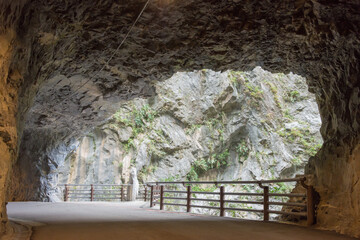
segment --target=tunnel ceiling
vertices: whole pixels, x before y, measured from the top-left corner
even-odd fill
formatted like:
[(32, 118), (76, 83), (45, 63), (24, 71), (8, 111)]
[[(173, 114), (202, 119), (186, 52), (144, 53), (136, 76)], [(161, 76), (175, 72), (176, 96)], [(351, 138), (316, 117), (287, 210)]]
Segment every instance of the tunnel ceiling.
[[(162, 81), (178, 71), (189, 71), (206, 68), (216, 70), (250, 70), (258, 65), (272, 72), (293, 72), (306, 77), (311, 91), (316, 94), (323, 122), (322, 133), (325, 143), (321, 151), (308, 166), (309, 173), (315, 174), (314, 183), (323, 200), (318, 216), (319, 223), (328, 228), (352, 234), (360, 233), (357, 225), (360, 214), (359, 208), (349, 207), (360, 203), (360, 185), (356, 181), (360, 176), (359, 155), (359, 106), (360, 8), (360, 1), (312, 1), (302, 0), (294, 1), (186, 0), (152, 0), (122, 48), (116, 52), (113, 59), (107, 65), (106, 62), (116, 49), (144, 5), (145, 1), (86, 1), (70, 0), (69, 1), (23, 1), (2, 3), (1, 19), (4, 24), (1, 28), (2, 36), (9, 36), (12, 54), (3, 68), (10, 74), (3, 74), (5, 92), (16, 88), (15, 100), (5, 98), (5, 102), (17, 101), (17, 135), (21, 137), (21, 146), (13, 133), (7, 143), (19, 157), (13, 171), (8, 199), (39, 199), (46, 190), (39, 189), (40, 181), (46, 181), (46, 174), (57, 167), (53, 160), (56, 156), (67, 153), (72, 150), (71, 142), (92, 127), (97, 125), (115, 112), (121, 101), (141, 96), (146, 97), (154, 94), (152, 86), (153, 81)], [(333, 192), (344, 191), (348, 193), (342, 200), (335, 198)], [(339, 226), (330, 219), (339, 213), (342, 222)], [(346, 178), (338, 177), (347, 174)], [(104, 66), (103, 70), (95, 75)]]

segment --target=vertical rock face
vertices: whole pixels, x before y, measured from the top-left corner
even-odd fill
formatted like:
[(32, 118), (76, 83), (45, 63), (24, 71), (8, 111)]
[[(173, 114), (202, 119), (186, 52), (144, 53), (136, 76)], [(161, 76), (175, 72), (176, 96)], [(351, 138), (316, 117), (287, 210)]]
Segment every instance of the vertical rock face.
[[(359, 236), (360, 195), (358, 150), (360, 130), (359, 120), (360, 30), (359, 2), (355, 0), (343, 1), (233, 1), (203, 0), (173, 1), (152, 1), (122, 49), (116, 52), (112, 61), (107, 62), (145, 3), (137, 0), (116, 2), (108, 0), (94, 2), (70, 0), (60, 4), (58, 0), (36, 1), (2, 1), (0, 5), (1, 55), (1, 80), (2, 114), (0, 121), (2, 135), (0, 139), (2, 156), (1, 181), (7, 182), (9, 172), (17, 154), (17, 140), (15, 136), (21, 137), (20, 153), (10, 181), (13, 185), (7, 199), (41, 199), (45, 190), (39, 188), (56, 166), (57, 154), (65, 155), (74, 149), (74, 138), (111, 116), (120, 106), (121, 101), (152, 94), (151, 82), (165, 80), (177, 71), (192, 71), (196, 69), (233, 70), (247, 71), (259, 65), (273, 72), (292, 72), (306, 76), (310, 90), (316, 94), (322, 120), (323, 147), (308, 167), (308, 172), (315, 174), (314, 183), (321, 197), (318, 214), (318, 222), (321, 227)], [(4, 200), (5, 189), (0, 188), (1, 213), (5, 219)], [(24, 132), (22, 127), (25, 122), (24, 115), (30, 105), (34, 105), (28, 115)], [(103, 70), (96, 75), (94, 74), (104, 66)]]
[(6, 220), (5, 203), (6, 184), (8, 183), (9, 173), (11, 171), (12, 163), (16, 157), (17, 141), (17, 125), (16, 121), (18, 89), (16, 86), (19, 81), (19, 73), (9, 73), (9, 68), (11, 61), (12, 52), (14, 47), (12, 43), (16, 34), (10, 30), (0, 35), (0, 77), (1, 81), (0, 86), (0, 151), (1, 158), (0, 163), (0, 210), (1, 208), (0, 217), (0, 236), (5, 227)]
[(27, 59), (27, 53), (22, 51), (21, 47), (24, 45), (24, 41), (19, 40), (16, 26), (21, 16), (21, 10), (26, 1), (2, 1), (0, 4), (0, 89), (0, 238), (5, 231), (7, 219), (5, 207), (7, 197), (6, 194), (9, 189), (9, 182), (13, 165), (16, 159), (18, 151), (18, 141), (22, 131), (21, 114), (24, 106), (19, 105), (19, 96), (24, 88), (24, 77), (26, 70), (24, 63)]
[[(321, 123), (315, 96), (307, 91), (306, 79), (294, 74), (272, 74), (258, 67), (249, 72), (226, 71), (222, 73), (206, 70), (184, 73), (177, 73), (169, 79), (155, 85), (155, 95), (148, 100), (137, 99), (124, 104), (108, 122), (96, 128), (81, 139), (78, 148), (68, 155), (63, 163), (59, 160), (59, 168), (53, 171), (59, 173), (59, 183), (131, 183), (129, 173), (131, 168), (135, 167), (140, 181), (158, 181), (167, 179), (178, 180), (195, 180), (199, 178), (211, 180), (255, 180), (275, 178), (288, 178), (303, 173), (304, 167), (310, 156), (314, 156), (323, 143), (319, 131)], [(52, 182), (53, 187), (58, 182)]]

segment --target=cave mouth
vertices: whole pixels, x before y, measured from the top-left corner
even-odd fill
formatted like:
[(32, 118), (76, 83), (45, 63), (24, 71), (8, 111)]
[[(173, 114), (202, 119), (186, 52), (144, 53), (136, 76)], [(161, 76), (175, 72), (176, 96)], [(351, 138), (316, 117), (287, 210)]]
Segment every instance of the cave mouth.
[[(309, 173), (314, 175), (312, 183), (321, 196), (317, 214), (319, 226), (355, 236), (360, 236), (358, 203), (360, 194), (359, 173), (359, 74), (359, 4), (355, 1), (343, 2), (315, 1), (283, 1), (279, 2), (259, 1), (174, 1), (168, 6), (159, 6), (159, 0), (151, 3), (131, 36), (135, 43), (130, 43), (115, 56), (116, 61), (110, 63), (113, 67), (104, 69), (101, 77), (90, 82), (86, 88), (76, 93), (69, 105), (56, 104), (72, 90), (69, 82), (76, 85), (93, 73), (115, 49), (123, 32), (122, 27), (130, 27), (144, 2), (135, 0), (118, 2), (102, 1), (95, 3), (70, 1), (66, 4), (54, 4), (37, 1), (12, 1), (3, 3), (1, 32), (14, 33), (2, 39), (5, 43), (1, 53), (5, 57), (1, 64), (1, 76), (4, 81), (0, 93), (4, 98), (3, 108), (5, 112), (0, 119), (2, 140), (0, 146), (4, 153), (1, 169), (1, 186), (0, 193), (1, 215), (0, 232), (4, 232), (6, 220), (5, 199), (44, 199), (52, 186), (39, 190), (40, 181), (48, 182), (60, 164), (55, 159), (64, 159), (78, 136), (107, 117), (105, 113), (114, 113), (109, 106), (114, 103), (113, 109), (119, 109), (119, 99), (126, 100), (135, 96), (148, 95), (149, 83), (153, 80), (166, 79), (161, 74), (171, 74), (179, 70), (184, 71), (206, 68), (217, 70), (234, 69), (248, 69), (260, 65), (273, 72), (290, 70), (306, 76), (312, 92), (316, 93), (323, 122), (321, 132), (325, 142), (321, 150), (309, 163)], [(43, 94), (44, 98), (35, 103), (37, 114), (27, 122), (23, 132), (24, 117), (40, 85), (51, 81), (65, 85), (64, 94)], [(21, 160), (16, 163), (16, 156), (21, 156)], [(48, 110), (53, 108), (57, 110), (47, 114)], [(47, 42), (41, 35), (49, 37)], [(5, 192), (15, 190), (16, 194)], [(14, 174), (10, 170), (14, 164)]]
[[(62, 189), (57, 187), (61, 184), (125, 184), (129, 182), (131, 169), (135, 169), (139, 182), (144, 183), (148, 181), (247, 180), (290, 178), (303, 174), (309, 158), (315, 155), (323, 143), (319, 132), (321, 121), (314, 94), (309, 93), (305, 78), (295, 74), (273, 73), (264, 70), (259, 66), (250, 71), (238, 71), (230, 70), (219, 72), (207, 69), (189, 72), (178, 72), (168, 79), (154, 84), (155, 94), (149, 98), (138, 98), (124, 102), (110, 118), (103, 123), (95, 127), (81, 138), (72, 143), (74, 147), (66, 154), (59, 155), (60, 159), (55, 160), (60, 164), (51, 174), (41, 177), (45, 180), (40, 188), (48, 191), (41, 196), (48, 196), (44, 200), (56, 201), (63, 198)], [(294, 185), (284, 184), (283, 191), (289, 191)]]

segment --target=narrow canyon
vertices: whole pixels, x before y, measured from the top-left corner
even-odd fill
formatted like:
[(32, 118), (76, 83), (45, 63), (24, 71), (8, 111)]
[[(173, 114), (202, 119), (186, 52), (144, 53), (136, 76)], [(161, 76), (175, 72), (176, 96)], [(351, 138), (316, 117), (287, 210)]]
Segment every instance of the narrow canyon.
[(167, 180), (255, 180), (292, 177), (305, 174), (319, 196), (316, 208), (316, 227), (360, 238), (360, 2), (356, 0), (340, 1), (310, 0), (285, 1), (211, 0), (130, 0), (109, 1), (3, 0), (0, 5), (0, 236), (12, 231), (6, 208), (7, 202), (22, 201), (62, 201), (62, 193), (58, 185), (65, 183), (127, 183), (133, 168), (140, 182)]

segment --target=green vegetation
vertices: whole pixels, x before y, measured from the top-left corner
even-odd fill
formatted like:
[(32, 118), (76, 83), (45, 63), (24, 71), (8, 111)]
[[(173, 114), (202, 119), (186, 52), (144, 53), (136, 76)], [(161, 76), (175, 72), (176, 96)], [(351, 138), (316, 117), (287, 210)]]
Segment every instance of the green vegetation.
[(247, 73), (240, 71), (231, 71), (228, 73), (228, 77), (235, 88), (236, 87), (237, 87), (240, 81), (241, 81), (240, 79), (241, 77), (245, 77), (245, 74)]
[(296, 90), (292, 90), (294, 91), (287, 92), (286, 96), (284, 97), (285, 101), (293, 103), (294, 102), (301, 100), (300, 95), (300, 93)]
[(245, 86), (244, 92), (248, 95), (251, 96), (251, 100), (249, 103), (251, 106), (259, 108), (257, 107), (261, 106), (259, 104), (262, 99), (263, 95), (263, 91), (261, 90), (259, 86), (256, 86), (250, 83), (249, 79), (246, 77), (246, 73), (239, 71), (240, 72), (234, 71), (230, 71), (228, 76), (231, 82), (233, 83), (234, 87), (237, 87), (239, 83), (240, 83)]
[(282, 108), (279, 98), (278, 94), (278, 90), (274, 84), (268, 81), (264, 82), (268, 85), (274, 97), (274, 100), (276, 104), (279, 109), (283, 109)]
[(155, 147), (153, 140), (151, 140), (148, 144), (148, 153), (151, 155), (153, 155), (161, 158), (165, 156), (166, 154), (166, 152), (160, 150)]
[(294, 187), (289, 184), (283, 183), (278, 183), (274, 184), (274, 185), (270, 187), (269, 192), (272, 193), (290, 193), (293, 188)]
[(191, 128), (186, 128), (185, 133), (186, 131), (186, 134), (190, 135), (194, 133), (197, 129), (201, 128), (202, 125), (198, 124), (194, 124), (189, 127)]
[(161, 179), (160, 182), (173, 182), (181, 180), (180, 179), (180, 175), (175, 175), (177, 176), (170, 176), (164, 179)]
[(293, 143), (301, 144), (303, 146), (304, 150), (305, 153), (310, 156), (314, 156), (318, 151), (321, 148), (322, 144), (315, 142), (315, 141), (314, 137), (310, 136), (310, 131), (307, 129), (302, 129), (294, 128), (290, 130), (284, 130), (284, 129), (277, 132), (281, 137), (286, 138), (288, 142)]
[(294, 119), (294, 117), (290, 114), (290, 110), (288, 109), (287, 109), (283, 111), (283, 117), (291, 121), (295, 120)]
[(263, 95), (262, 96), (263, 92), (258, 86), (255, 86), (251, 84), (247, 81), (245, 81), (245, 85), (247, 89), (246, 91), (245, 89), (245, 93), (247, 93), (254, 98), (258, 100), (261, 100)]
[(242, 140), (237, 146), (236, 149), (236, 153), (237, 151), (239, 158), (239, 162), (241, 158), (247, 159), (249, 154), (249, 149), (245, 141), (246, 140)]
[(134, 140), (135, 139), (131, 138), (124, 144), (124, 148), (127, 153), (132, 149), (136, 150), (136, 146), (134, 142)]
[(190, 181), (195, 181), (199, 178), (199, 174), (200, 175), (211, 169), (218, 169), (222, 167), (227, 166), (228, 162), (227, 161), (230, 154), (229, 153), (228, 149), (226, 149), (226, 150), (218, 154), (214, 153), (209, 158), (205, 159), (202, 158), (195, 161), (192, 166), (189, 173), (187, 175), (187, 179)]
[(292, 163), (297, 166), (297, 165), (301, 165), (302, 164), (302, 160), (298, 157), (296, 157), (292, 159)]
[[(116, 112), (113, 116), (113, 118), (117, 124), (122, 125), (124, 125), (132, 128), (133, 133), (135, 137), (140, 133), (144, 132), (146, 129), (151, 128), (151, 124), (155, 118), (158, 114), (155, 110), (153, 110), (148, 104), (144, 104), (140, 109), (135, 109), (137, 108), (133, 107), (131, 113), (125, 114), (124, 114), (120, 111)], [(127, 117), (122, 117), (124, 115)]]
[[(223, 144), (225, 140), (224, 132), (225, 134), (225, 126), (227, 119), (226, 114), (223, 112), (219, 113), (221, 114), (217, 114), (217, 116), (210, 119), (200, 124), (194, 124), (189, 127), (185, 129), (186, 134), (190, 135), (194, 133), (197, 129), (199, 129), (204, 126), (206, 126), (210, 132), (213, 139), (219, 139)], [(209, 148), (212, 153), (212, 147), (213, 143), (209, 143)]]
[(147, 166), (143, 166), (143, 168), (139, 171), (138, 176), (138, 180), (139, 178), (140, 182), (145, 182), (146, 180), (146, 176), (148, 176), (150, 174), (155, 172), (157, 168), (157, 167), (153, 165), (149, 165)]
[(195, 170), (194, 166), (192, 166), (189, 172), (186, 177), (187, 180), (190, 181), (197, 181), (199, 177), (198, 176), (197, 172)]
[(315, 156), (320, 149), (322, 145), (323, 144), (319, 144), (319, 143), (314, 145), (308, 146), (308, 147), (305, 151), (308, 155), (313, 156)]
[(191, 185), (191, 190), (194, 191), (212, 192), (213, 192), (219, 187), (217, 187), (214, 185), (209, 186), (207, 185)]
[(118, 170), (120, 174), (122, 173), (123, 169), (123, 162), (121, 162), (120, 164), (119, 162)]

